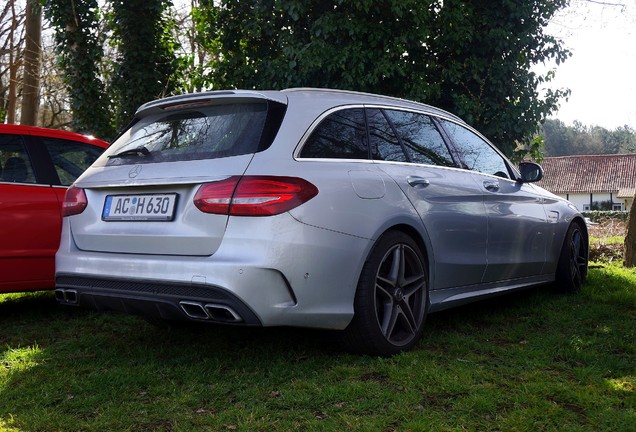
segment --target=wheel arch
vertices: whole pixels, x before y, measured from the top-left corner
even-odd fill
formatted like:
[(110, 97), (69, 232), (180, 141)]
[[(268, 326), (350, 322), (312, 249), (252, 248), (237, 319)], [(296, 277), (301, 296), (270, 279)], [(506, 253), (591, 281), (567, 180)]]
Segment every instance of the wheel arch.
[[(577, 224), (581, 230), (584, 235), (584, 237), (586, 244), (586, 251), (589, 259), (589, 234), (587, 224), (582, 216), (579, 215), (572, 218), (565, 231), (565, 233), (568, 231), (573, 224)], [(566, 240), (566, 233), (564, 234), (561, 244)]]
[(584, 235), (586, 246), (586, 252), (588, 260), (589, 260), (589, 254), (590, 250), (589, 241), (589, 234), (587, 226), (587, 224), (582, 216), (577, 216), (572, 220), (571, 224), (574, 223), (578, 223), (579, 226)]
[(570, 224), (574, 223), (578, 223), (580, 226), (585, 235), (586, 239), (589, 239), (589, 235), (586, 222), (582, 216), (578, 216), (574, 217)]
[(410, 237), (415, 241), (423, 255), (426, 261), (427, 268), (429, 268), (429, 276), (430, 274), (430, 257), (432, 253), (429, 249), (421, 233), (416, 229), (412, 226), (407, 224), (399, 224), (393, 226), (386, 231), (398, 231), (402, 232)]
[(393, 231), (399, 231), (411, 237), (416, 243), (424, 257), (426, 266), (428, 273), (428, 281), (429, 291), (431, 288), (431, 284), (435, 277), (434, 266), (434, 254), (428, 234), (420, 222), (418, 226), (409, 219), (396, 221), (383, 227), (374, 238), (375, 240), (368, 251), (367, 250), (363, 263), (367, 260), (369, 255), (380, 238), (387, 233)]
[[(557, 265), (555, 271), (555, 279), (552, 285), (552, 290), (557, 293), (570, 294), (578, 292), (585, 282), (588, 273), (589, 251), (589, 236), (586, 223), (582, 217), (575, 216), (568, 223), (558, 256)], [(582, 238), (580, 242), (575, 240), (575, 233), (579, 233)]]

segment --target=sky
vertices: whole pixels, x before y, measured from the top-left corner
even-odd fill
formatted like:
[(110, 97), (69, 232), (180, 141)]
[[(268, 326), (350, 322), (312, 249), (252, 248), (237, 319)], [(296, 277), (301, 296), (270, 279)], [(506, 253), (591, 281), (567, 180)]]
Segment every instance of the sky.
[(596, 125), (611, 129), (627, 125), (636, 129), (636, 0), (571, 0), (569, 7), (559, 12), (553, 19), (547, 29), (548, 33), (561, 38), (567, 48), (572, 52), (572, 56), (560, 65), (552, 64), (535, 68), (539, 72), (555, 67), (556, 77), (549, 85), (553, 88), (568, 88), (572, 91), (569, 100), (561, 102), (559, 111), (551, 116), (571, 125), (575, 119), (588, 126)]

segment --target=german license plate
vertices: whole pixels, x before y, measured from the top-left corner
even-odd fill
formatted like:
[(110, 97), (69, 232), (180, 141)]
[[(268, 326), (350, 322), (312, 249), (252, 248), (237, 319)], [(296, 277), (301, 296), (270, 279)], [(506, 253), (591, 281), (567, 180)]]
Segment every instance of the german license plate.
[(102, 219), (106, 221), (172, 221), (174, 218), (175, 205), (177, 200), (177, 194), (147, 194), (125, 195), (107, 195), (102, 214)]

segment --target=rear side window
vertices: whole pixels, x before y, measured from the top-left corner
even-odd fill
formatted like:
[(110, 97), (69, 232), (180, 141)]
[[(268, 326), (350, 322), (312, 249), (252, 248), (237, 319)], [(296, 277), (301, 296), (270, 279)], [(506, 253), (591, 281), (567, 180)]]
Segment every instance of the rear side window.
[(99, 147), (87, 144), (59, 139), (47, 138), (42, 138), (52, 161), (61, 185), (68, 186), (80, 176), (102, 153), (103, 149)]
[(306, 142), (299, 156), (303, 158), (325, 158), (348, 159), (368, 159), (369, 155), (366, 140), (366, 128), (363, 108), (354, 108), (335, 112), (326, 117), (314, 130)]
[(24, 145), (22, 137), (18, 135), (0, 135), (0, 181), (15, 183), (36, 183), (36, 181), (30, 158)]
[(263, 150), (271, 145), (284, 115), (284, 109), (275, 103), (259, 102), (257, 103), (239, 103), (210, 106), (164, 113), (143, 118), (122, 135), (107, 151), (108, 165), (113, 165), (211, 159), (235, 156), (254, 153)]

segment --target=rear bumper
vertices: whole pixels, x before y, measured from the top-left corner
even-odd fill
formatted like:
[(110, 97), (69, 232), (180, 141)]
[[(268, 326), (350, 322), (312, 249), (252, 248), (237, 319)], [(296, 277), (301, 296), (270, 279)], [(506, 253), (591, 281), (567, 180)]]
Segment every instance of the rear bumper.
[(250, 218), (231, 218), (219, 249), (212, 256), (184, 256), (82, 251), (74, 244), (68, 225), (64, 226), (60, 248), (56, 256), (56, 296), (62, 304), (84, 306), (103, 310), (110, 309), (174, 320), (188, 320), (264, 326), (293, 326), (344, 330), (353, 316), (353, 301), (358, 278), (372, 241), (299, 223), (286, 213), (272, 218), (265, 218), (257, 230)]
[(262, 324), (254, 312), (238, 298), (227, 291), (214, 286), (201, 286), (151, 281), (125, 281), (114, 279), (99, 279), (58, 274), (56, 278), (56, 298), (60, 304), (86, 306), (99, 310), (115, 310), (128, 313), (137, 314), (169, 320), (192, 320), (258, 326)]

